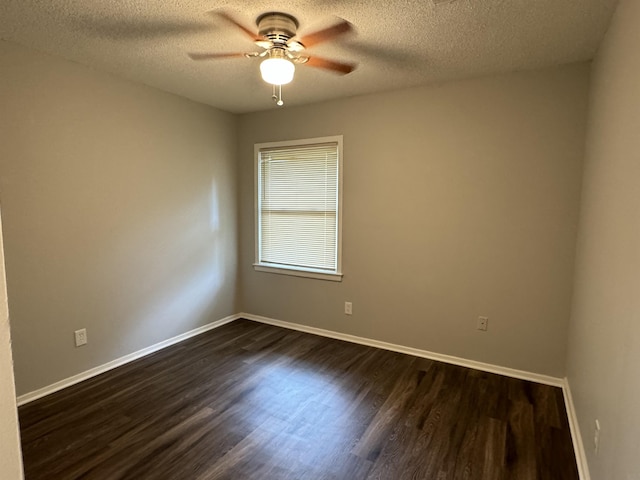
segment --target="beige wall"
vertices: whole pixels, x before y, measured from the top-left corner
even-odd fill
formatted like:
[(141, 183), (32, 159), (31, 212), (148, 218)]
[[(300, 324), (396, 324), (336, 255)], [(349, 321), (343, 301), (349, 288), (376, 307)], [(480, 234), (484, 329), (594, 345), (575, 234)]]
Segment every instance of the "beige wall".
[[(7, 278), (18, 395), (29, 392), (236, 312), (237, 230), (236, 153), (237, 117), (140, 85), (128, 82), (55, 57), (0, 41), (0, 133), (0, 197), (3, 209)], [(84, 327), (88, 330), (89, 345), (74, 349), (73, 331)]]
[(0, 478), (7, 480), (16, 480), (22, 478), (22, 466), (20, 452), (19, 434), (16, 410), (16, 403), (9, 323), (5, 277), (2, 234), (0, 230)]
[[(545, 71), (518, 73), (367, 96), (297, 108), (288, 108), (241, 116), (239, 141), (241, 226), (241, 304), (245, 312), (554, 376), (563, 377), (583, 152), (589, 65), (580, 64)], [(254, 216), (253, 143), (324, 136), (344, 134), (343, 283), (336, 283), (254, 271)], [(489, 332), (475, 330), (478, 315), (490, 316)], [(353, 301), (353, 316), (343, 315), (344, 301)]]
[[(590, 102), (585, 170), (568, 360), (568, 375), (593, 480), (640, 480), (640, 280), (640, 57), (637, 52), (640, 41), (640, 2), (622, 0), (594, 65)], [(593, 447), (595, 418), (601, 422), (600, 450), (596, 457)]]

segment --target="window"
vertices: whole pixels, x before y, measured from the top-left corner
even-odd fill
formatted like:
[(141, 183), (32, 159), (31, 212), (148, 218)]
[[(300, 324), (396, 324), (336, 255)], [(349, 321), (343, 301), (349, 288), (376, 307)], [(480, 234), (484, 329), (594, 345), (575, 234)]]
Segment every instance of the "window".
[(341, 216), (342, 136), (284, 142), (255, 144), (256, 168), (256, 262), (253, 266), (256, 270), (337, 281), (341, 281)]

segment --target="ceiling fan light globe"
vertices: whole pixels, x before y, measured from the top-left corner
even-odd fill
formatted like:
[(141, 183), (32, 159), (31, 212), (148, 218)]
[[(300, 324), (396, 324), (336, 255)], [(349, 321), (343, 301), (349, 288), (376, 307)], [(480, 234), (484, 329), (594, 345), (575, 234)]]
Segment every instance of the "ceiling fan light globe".
[(293, 79), (295, 71), (295, 66), (290, 60), (282, 58), (266, 58), (260, 65), (261, 76), (265, 82), (275, 85), (284, 85), (290, 83)]

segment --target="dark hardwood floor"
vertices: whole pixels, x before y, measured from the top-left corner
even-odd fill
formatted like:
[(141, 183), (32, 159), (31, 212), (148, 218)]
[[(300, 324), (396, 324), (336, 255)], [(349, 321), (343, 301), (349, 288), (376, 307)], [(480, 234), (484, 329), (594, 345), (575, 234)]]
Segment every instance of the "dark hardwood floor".
[(360, 479), (413, 480), (483, 479), (492, 480), (572, 480), (578, 477), (561, 389), (243, 320), (239, 320), (19, 408), (26, 479), (168, 479), (185, 480), (226, 479), (355, 480)]

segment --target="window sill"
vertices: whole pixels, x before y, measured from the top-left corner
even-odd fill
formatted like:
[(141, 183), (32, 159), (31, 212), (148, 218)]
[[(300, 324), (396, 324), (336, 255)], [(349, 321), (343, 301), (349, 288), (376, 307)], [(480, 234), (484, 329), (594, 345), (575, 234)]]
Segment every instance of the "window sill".
[(328, 273), (309, 269), (293, 268), (269, 266), (262, 264), (253, 264), (255, 271), (270, 273), (293, 276), (310, 278), (331, 281), (338, 282), (342, 282), (342, 273)]

